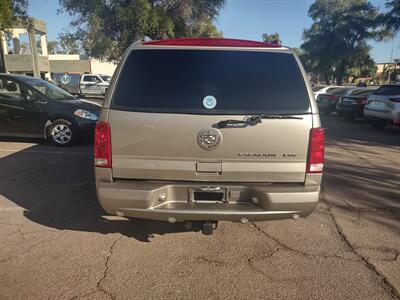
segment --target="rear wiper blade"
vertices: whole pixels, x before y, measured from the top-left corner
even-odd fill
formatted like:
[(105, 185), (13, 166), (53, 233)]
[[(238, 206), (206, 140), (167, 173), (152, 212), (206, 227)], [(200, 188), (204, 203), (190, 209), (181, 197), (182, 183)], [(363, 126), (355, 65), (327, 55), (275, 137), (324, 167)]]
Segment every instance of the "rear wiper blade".
[(243, 128), (249, 126), (254, 126), (262, 122), (262, 119), (299, 119), (299, 120), (303, 119), (303, 117), (294, 115), (292, 114), (261, 114), (259, 115), (255, 115), (247, 116), (242, 120), (234, 120), (230, 119), (221, 121), (216, 124), (215, 124), (217, 128)]

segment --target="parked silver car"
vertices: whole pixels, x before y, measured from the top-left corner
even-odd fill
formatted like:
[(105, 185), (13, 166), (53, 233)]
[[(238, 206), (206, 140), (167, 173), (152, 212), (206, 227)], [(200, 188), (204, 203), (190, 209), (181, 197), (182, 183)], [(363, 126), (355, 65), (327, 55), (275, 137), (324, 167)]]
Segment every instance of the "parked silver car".
[(367, 119), (370, 124), (376, 128), (384, 128), (386, 125), (395, 124), (399, 125), (400, 121), (400, 85), (384, 85), (369, 95), (367, 102), (364, 109), (364, 118)]
[(314, 98), (317, 99), (320, 94), (329, 94), (334, 90), (342, 88), (345, 88), (342, 86), (331, 85), (325, 86), (317, 86), (319, 85), (312, 87), (313, 92), (314, 94)]

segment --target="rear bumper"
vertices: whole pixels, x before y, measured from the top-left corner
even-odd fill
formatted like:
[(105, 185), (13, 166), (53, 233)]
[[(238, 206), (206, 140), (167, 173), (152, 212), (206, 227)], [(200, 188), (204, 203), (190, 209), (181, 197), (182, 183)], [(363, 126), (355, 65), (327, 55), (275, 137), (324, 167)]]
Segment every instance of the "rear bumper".
[(373, 120), (379, 120), (386, 121), (389, 123), (400, 120), (400, 110), (383, 110), (373, 109), (366, 107), (365, 108), (364, 112), (364, 116), (366, 119)]
[(337, 101), (328, 101), (330, 102), (318, 103), (318, 108), (320, 111), (327, 112), (335, 111), (336, 107)]
[(364, 108), (363, 105), (338, 105), (337, 108), (337, 110), (344, 114), (349, 114), (359, 116), (363, 116), (363, 112)]
[[(307, 186), (300, 184), (280, 184), (262, 185), (254, 184), (250, 185), (238, 184), (217, 184), (225, 193), (224, 201), (192, 201), (191, 192), (199, 188), (204, 188), (205, 184), (166, 182), (157, 182), (125, 180), (110, 183), (98, 182), (96, 186), (98, 198), (102, 206), (107, 213), (130, 217), (166, 221), (172, 218), (177, 221), (202, 221), (206, 220), (215, 221), (224, 220), (228, 221), (239, 222), (244, 218), (250, 221), (261, 221), (292, 218), (295, 213), (303, 217), (310, 214), (315, 208), (318, 202), (320, 190), (319, 186)], [(210, 184), (213, 188), (217, 185)]]

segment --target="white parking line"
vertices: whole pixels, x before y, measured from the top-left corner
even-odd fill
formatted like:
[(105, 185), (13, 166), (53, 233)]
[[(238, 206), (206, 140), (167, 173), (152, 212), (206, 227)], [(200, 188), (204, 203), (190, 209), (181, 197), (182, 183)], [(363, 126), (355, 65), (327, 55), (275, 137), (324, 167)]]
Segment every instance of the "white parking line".
[(1, 207), (0, 205), (0, 211), (3, 212), (7, 212), (20, 211), (24, 211), (26, 210), (22, 207)]
[(92, 153), (78, 152), (54, 151), (47, 151), (37, 150), (35, 151), (23, 149), (17, 150), (19, 149), (4, 149), (0, 148), (0, 152), (6, 152), (15, 153), (19, 152), (28, 153), (50, 154), (60, 154), (65, 155), (63, 154), (81, 155), (88, 155), (90, 156), (94, 154)]

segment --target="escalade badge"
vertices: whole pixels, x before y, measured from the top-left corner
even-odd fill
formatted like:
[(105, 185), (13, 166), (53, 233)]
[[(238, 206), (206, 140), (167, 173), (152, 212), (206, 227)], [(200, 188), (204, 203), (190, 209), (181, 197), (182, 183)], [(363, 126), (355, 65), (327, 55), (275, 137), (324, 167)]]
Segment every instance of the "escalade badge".
[(220, 142), (222, 138), (222, 135), (220, 131), (214, 128), (209, 128), (207, 129), (202, 129), (198, 134), (197, 139), (199, 146), (203, 149), (208, 151), (216, 148)]

